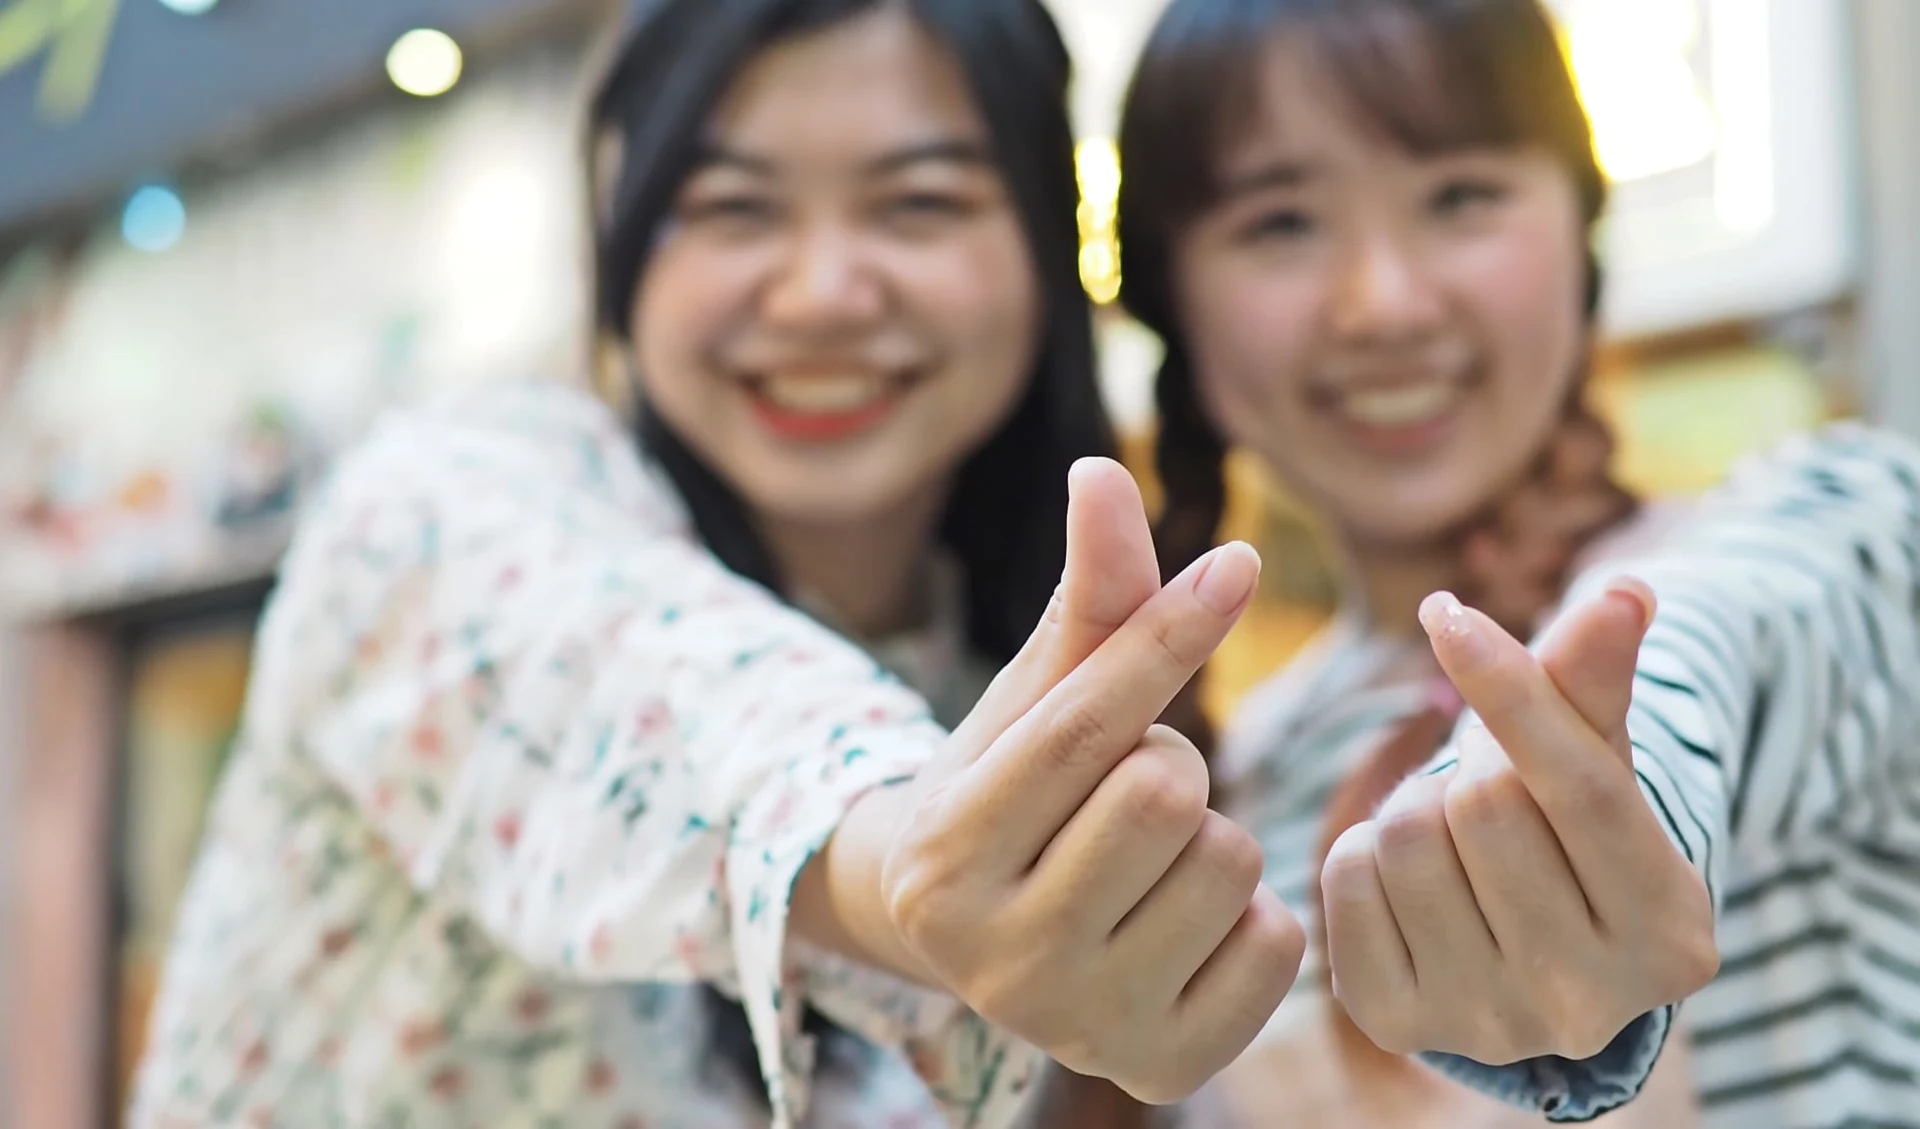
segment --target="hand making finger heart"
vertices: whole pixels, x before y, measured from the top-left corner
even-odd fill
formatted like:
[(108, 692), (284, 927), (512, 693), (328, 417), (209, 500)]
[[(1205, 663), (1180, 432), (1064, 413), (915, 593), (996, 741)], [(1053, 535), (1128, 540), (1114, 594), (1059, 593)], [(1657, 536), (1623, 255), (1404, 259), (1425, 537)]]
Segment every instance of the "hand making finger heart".
[(1398, 1052), (1448, 1052), (1495, 1066), (1542, 1055), (1591, 1058), (1638, 1016), (1693, 993), (1717, 972), (1712, 909), (1704, 880), (1671, 840), (1635, 776), (1626, 722), (1640, 642), (1652, 617), (1653, 594), (1636, 581), (1623, 581), (1562, 619), (1535, 655), (1487, 618), (1442, 592), (1428, 599), (1420, 613), (1440, 664), (1478, 718), (1456, 736), (1457, 767), (1404, 781), (1373, 819), (1353, 827), (1332, 847), (1322, 877), (1333, 989), (1357, 1025), (1382, 1048)]

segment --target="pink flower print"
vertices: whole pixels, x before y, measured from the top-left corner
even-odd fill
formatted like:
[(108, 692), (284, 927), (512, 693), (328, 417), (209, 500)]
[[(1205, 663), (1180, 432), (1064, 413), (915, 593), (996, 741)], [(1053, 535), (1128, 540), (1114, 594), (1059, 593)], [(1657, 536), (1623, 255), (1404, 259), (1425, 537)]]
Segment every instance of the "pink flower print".
[(689, 933), (683, 931), (676, 937), (675, 946), (676, 955), (683, 965), (691, 974), (698, 976), (703, 962), (700, 946), (696, 937)]
[(499, 575), (496, 582), (496, 590), (501, 591), (509, 591), (515, 588), (522, 582), (523, 576), (522, 569), (517, 565), (508, 565)]
[(590, 1064), (587, 1072), (586, 1085), (589, 1092), (595, 1095), (605, 1095), (613, 1090), (617, 1077), (614, 1068), (606, 1059), (596, 1057)]
[(322, 958), (330, 960), (337, 958), (350, 946), (356, 934), (356, 929), (351, 926), (338, 926), (327, 931), (321, 936), (320, 949)]
[(589, 953), (592, 960), (597, 963), (603, 963), (611, 956), (612, 941), (609, 927), (604, 923), (595, 927), (589, 942)]
[(516, 1003), (516, 1014), (522, 1022), (531, 1025), (537, 1025), (546, 1019), (550, 1011), (550, 999), (547, 994), (537, 989), (529, 989), (521, 993)]
[(423, 1018), (410, 1020), (402, 1025), (398, 1039), (400, 1052), (404, 1058), (413, 1059), (441, 1045), (445, 1041), (446, 1033), (442, 1022)]
[(512, 850), (518, 842), (521, 832), (521, 819), (518, 814), (510, 813), (500, 817), (494, 824), (494, 834), (501, 847), (507, 850)]
[(444, 1102), (452, 1102), (459, 1098), (464, 1089), (465, 1075), (461, 1067), (449, 1065), (440, 1068), (433, 1072), (429, 1081), (429, 1087), (434, 1096)]
[(657, 700), (651, 700), (643, 706), (636, 721), (636, 738), (645, 739), (666, 728), (671, 723), (671, 716), (664, 704)]
[(413, 752), (422, 759), (437, 759), (444, 751), (444, 735), (438, 727), (430, 723), (424, 723), (414, 730), (412, 741)]
[(269, 1060), (269, 1049), (264, 1039), (256, 1039), (243, 1053), (239, 1066), (241, 1073), (247, 1075), (256, 1074), (265, 1068)]
[(784, 791), (767, 816), (763, 830), (768, 834), (776, 834), (784, 831), (800, 801), (800, 795), (797, 789), (790, 787)]

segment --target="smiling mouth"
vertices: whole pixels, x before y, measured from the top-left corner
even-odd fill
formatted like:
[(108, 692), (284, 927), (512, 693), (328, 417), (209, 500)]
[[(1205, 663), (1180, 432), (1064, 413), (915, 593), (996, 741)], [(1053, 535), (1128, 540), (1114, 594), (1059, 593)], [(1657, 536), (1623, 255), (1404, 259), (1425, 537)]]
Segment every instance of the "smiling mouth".
[(1449, 380), (1403, 386), (1361, 389), (1334, 395), (1331, 406), (1334, 411), (1352, 422), (1368, 428), (1381, 429), (1415, 428), (1438, 421), (1448, 415), (1464, 400), (1467, 390), (1463, 382)]
[(845, 439), (868, 430), (887, 419), (919, 380), (917, 373), (887, 374), (848, 373), (799, 376), (787, 375), (756, 375), (741, 381), (756, 415), (768, 428), (784, 438), (817, 442)]

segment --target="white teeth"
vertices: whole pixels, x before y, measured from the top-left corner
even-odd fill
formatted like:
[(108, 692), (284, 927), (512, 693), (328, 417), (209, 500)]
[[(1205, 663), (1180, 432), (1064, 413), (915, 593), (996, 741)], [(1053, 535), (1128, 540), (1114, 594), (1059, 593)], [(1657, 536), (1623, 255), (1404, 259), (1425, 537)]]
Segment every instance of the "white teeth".
[(1438, 417), (1451, 408), (1460, 398), (1459, 385), (1448, 382), (1399, 388), (1367, 390), (1350, 392), (1341, 397), (1341, 407), (1345, 415), (1364, 425), (1375, 427), (1405, 427), (1427, 422)]
[(840, 414), (860, 410), (878, 401), (889, 392), (889, 382), (883, 377), (859, 375), (824, 377), (768, 377), (757, 382), (756, 391), (776, 409), (801, 414)]

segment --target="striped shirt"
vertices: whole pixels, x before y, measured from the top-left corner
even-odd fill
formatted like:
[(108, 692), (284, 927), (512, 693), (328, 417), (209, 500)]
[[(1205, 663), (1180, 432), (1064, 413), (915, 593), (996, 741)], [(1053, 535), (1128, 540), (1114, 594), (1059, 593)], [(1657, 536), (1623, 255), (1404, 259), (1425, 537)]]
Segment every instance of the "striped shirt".
[[(1920, 1125), (1920, 449), (1896, 437), (1850, 426), (1829, 429), (1742, 465), (1686, 527), (1648, 553), (1587, 571), (1569, 592), (1577, 600), (1624, 572), (1651, 583), (1661, 603), (1642, 649), (1629, 725), (1641, 788), (1680, 850), (1702, 871), (1716, 899), (1719, 977), (1680, 1007), (1642, 1016), (1594, 1060), (1540, 1059), (1497, 1069), (1436, 1055), (1430, 1064), (1458, 1080), (1558, 1121), (1583, 1121), (1629, 1100), (1644, 1083), (1671, 1027), (1688, 1038), (1704, 1129), (1834, 1129)], [(1302, 914), (1324, 807), (1336, 783), (1427, 701), (1419, 681), (1391, 677), (1411, 644), (1372, 637), (1345, 619), (1247, 702), (1231, 731), (1221, 760), (1233, 797), (1227, 811), (1263, 841), (1270, 884)], [(1320, 971), (1309, 967), (1273, 1024), (1284, 1029), (1318, 1014)], [(1452, 763), (1444, 749), (1431, 770)]]

